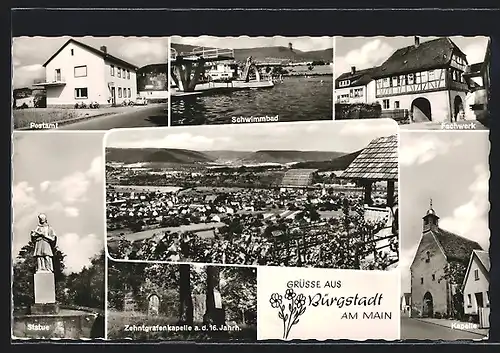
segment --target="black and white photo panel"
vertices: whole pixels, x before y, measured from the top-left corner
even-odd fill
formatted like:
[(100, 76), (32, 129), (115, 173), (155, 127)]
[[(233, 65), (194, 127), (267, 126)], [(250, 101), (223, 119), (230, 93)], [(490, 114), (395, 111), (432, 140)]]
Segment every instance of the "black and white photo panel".
[(104, 132), (76, 132), (60, 133), (55, 132), (13, 132), (13, 188), (12, 205), (13, 217), (12, 230), (12, 339), (105, 339), (105, 267), (106, 257), (104, 236), (105, 232), (105, 221), (102, 141)]
[(107, 249), (111, 259), (213, 264), (335, 268), (341, 269), (386, 270), (397, 267), (399, 258), (398, 197), (398, 125), (391, 119), (345, 122), (302, 122), (275, 124), (251, 124), (185, 127), (166, 129), (119, 129), (108, 132), (105, 139)]
[(188, 125), (252, 123), (328, 120), (333, 120), (333, 99), (334, 41), (333, 37), (277, 37), (220, 37), (206, 36), (192, 37), (172, 36), (171, 41), (170, 58), (171, 126)]
[(117, 128), (168, 126), (168, 90), (167, 77), (169, 37), (95, 37), (91, 36), (79, 37), (64, 36), (54, 37), (33, 37), (14, 37), (12, 45), (13, 73), (13, 124), (15, 130), (105, 130)]
[(107, 325), (107, 339), (112, 340), (129, 338), (134, 340), (217, 341), (244, 341), (253, 342), (257, 340), (257, 269), (253, 267), (209, 266), (200, 265), (128, 262), (119, 262), (109, 261), (108, 274)]
[(480, 340), (488, 337), (490, 325), (490, 278), (489, 181), (490, 177), (489, 164), (489, 135), (488, 131), (466, 132), (437, 132), (431, 134), (424, 132), (402, 132), (400, 136), (401, 200), (401, 256), (399, 268), (401, 272), (401, 339), (458, 340)]
[(488, 103), (490, 92), (491, 38), (483, 36), (467, 37), (462, 36), (442, 37), (384, 37), (336, 37), (335, 62), (335, 119), (393, 118), (400, 125), (401, 129), (420, 130), (488, 130), (490, 117)]

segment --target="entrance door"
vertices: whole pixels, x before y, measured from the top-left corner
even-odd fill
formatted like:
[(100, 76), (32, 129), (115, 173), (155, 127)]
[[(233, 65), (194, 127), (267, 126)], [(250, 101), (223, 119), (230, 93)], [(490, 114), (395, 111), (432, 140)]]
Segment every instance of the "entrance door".
[(475, 297), (477, 305), (478, 310), (483, 307), (484, 307), (483, 295), (480, 291), (479, 293), (475, 293)]
[(452, 121), (456, 121), (460, 119), (459, 118), (458, 116), (461, 111), (462, 109), (463, 111), (463, 103), (461, 97), (457, 95), (454, 99), (454, 102), (453, 107), (454, 105), (454, 110), (453, 114)]
[(433, 298), (430, 292), (426, 292), (423, 298), (423, 311), (422, 316), (432, 318), (433, 316)]
[(62, 81), (61, 70), (62, 69), (55, 69), (55, 80), (56, 82), (60, 82)]
[(116, 91), (115, 87), (112, 87), (111, 90), (111, 103), (114, 107), (116, 104)]
[(431, 103), (428, 99), (421, 97), (414, 100), (411, 105), (412, 117), (413, 122), (428, 122), (432, 121)]

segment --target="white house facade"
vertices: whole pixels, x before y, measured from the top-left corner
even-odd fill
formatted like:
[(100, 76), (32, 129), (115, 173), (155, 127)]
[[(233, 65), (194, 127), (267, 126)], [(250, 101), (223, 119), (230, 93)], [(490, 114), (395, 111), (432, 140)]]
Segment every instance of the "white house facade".
[(486, 312), (489, 314), (490, 301), (489, 288), (489, 278), (490, 264), (489, 253), (485, 251), (474, 250), (471, 256), (465, 277), (463, 286), (464, 306), (464, 311), (465, 315), (474, 316), (480, 320), (480, 316)]
[(73, 106), (77, 103), (83, 102), (85, 103), (96, 102), (103, 106), (116, 104), (120, 104), (127, 99), (135, 100), (137, 93), (137, 84), (136, 73), (137, 67), (123, 60), (108, 54), (106, 46), (96, 49), (70, 38), (44, 65), (46, 72), (46, 81), (36, 86), (44, 86), (47, 93), (47, 106)]
[(373, 68), (356, 71), (356, 67), (352, 67), (350, 72), (343, 73), (335, 80), (335, 99), (336, 103), (347, 104), (363, 103), (368, 104), (376, 102), (375, 92), (376, 94), (375, 83), (370, 74), (377, 68)]

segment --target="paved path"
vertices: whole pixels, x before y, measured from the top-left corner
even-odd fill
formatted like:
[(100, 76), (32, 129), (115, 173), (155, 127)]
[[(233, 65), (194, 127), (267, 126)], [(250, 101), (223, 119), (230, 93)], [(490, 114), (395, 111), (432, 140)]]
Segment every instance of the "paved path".
[(129, 107), (130, 110), (117, 114), (92, 118), (74, 123), (65, 125), (59, 127), (58, 130), (108, 130), (114, 128), (152, 127), (168, 125), (168, 104), (152, 104), (146, 107)]
[(448, 340), (446, 341), (455, 340), (479, 340), (485, 337), (482, 335), (455, 329), (450, 327), (411, 318), (401, 317), (401, 339), (414, 340)]

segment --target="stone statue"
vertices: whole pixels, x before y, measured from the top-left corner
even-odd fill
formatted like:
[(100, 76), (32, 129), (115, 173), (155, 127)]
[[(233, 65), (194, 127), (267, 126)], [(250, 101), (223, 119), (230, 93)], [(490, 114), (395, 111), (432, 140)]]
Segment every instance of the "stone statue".
[(57, 238), (55, 233), (48, 223), (46, 214), (40, 214), (38, 217), (38, 225), (35, 230), (31, 230), (31, 237), (35, 244), (34, 256), (37, 261), (37, 268), (36, 272), (54, 272), (53, 263), (52, 259), (54, 255), (53, 252), (53, 248), (56, 244)]

